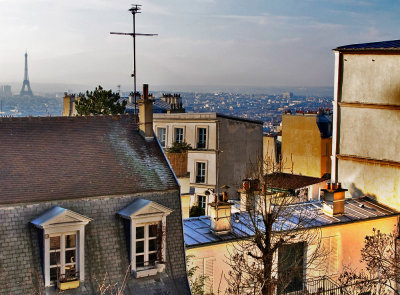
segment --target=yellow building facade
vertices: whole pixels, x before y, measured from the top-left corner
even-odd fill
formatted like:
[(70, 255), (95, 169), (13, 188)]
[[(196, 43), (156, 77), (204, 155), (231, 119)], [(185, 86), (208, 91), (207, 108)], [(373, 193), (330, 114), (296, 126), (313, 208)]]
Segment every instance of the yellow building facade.
[(331, 123), (329, 115), (307, 114), (286, 114), (282, 115), (282, 151), (281, 155), (284, 172), (315, 177), (321, 177), (325, 174), (331, 172), (331, 163), (330, 159), (332, 142), (331, 135)]

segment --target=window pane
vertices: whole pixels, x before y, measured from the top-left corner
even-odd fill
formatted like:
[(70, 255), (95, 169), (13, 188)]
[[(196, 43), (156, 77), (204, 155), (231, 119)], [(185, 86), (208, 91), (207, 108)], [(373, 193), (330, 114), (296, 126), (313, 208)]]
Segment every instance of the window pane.
[(149, 237), (155, 237), (157, 236), (158, 226), (157, 224), (151, 224), (153, 225), (149, 225)]
[(149, 254), (149, 263), (150, 265), (154, 265), (154, 264), (157, 260), (157, 253), (153, 253)]
[(136, 227), (136, 239), (143, 239), (144, 237), (144, 226), (140, 226), (142, 227)]
[(76, 261), (76, 250), (69, 250), (65, 251), (65, 263), (75, 263)]
[(206, 146), (206, 128), (198, 128), (198, 141), (197, 148), (205, 148)]
[(58, 267), (52, 267), (54, 268), (50, 268), (50, 280), (53, 281), (57, 280), (57, 278), (60, 272), (60, 268)]
[(136, 267), (143, 267), (144, 265), (144, 255), (137, 255), (136, 258)]
[(175, 128), (175, 142), (180, 143), (184, 142), (183, 141), (183, 128)]
[(50, 237), (50, 250), (53, 250), (60, 249), (60, 236), (53, 236), (55, 237)]
[(50, 265), (59, 265), (60, 263), (60, 252), (51, 252), (50, 255)]
[(136, 253), (143, 253), (144, 251), (144, 241), (137, 241), (136, 244)]
[(205, 183), (205, 163), (201, 162), (197, 162), (196, 176), (196, 183)]
[(65, 247), (68, 248), (75, 248), (76, 246), (76, 234), (71, 234), (73, 235), (66, 235), (66, 242)]
[(157, 136), (159, 140), (162, 147), (165, 147), (166, 141), (166, 129), (164, 128), (158, 128), (158, 132)]
[(156, 251), (157, 249), (157, 239), (151, 239), (153, 240), (149, 240), (149, 251)]

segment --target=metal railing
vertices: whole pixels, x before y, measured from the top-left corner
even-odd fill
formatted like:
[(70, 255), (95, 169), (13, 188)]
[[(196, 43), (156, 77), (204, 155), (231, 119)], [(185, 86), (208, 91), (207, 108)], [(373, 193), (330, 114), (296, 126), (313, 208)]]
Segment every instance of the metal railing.
[(310, 279), (304, 282), (301, 290), (294, 291), (288, 292), (284, 292), (281, 294), (290, 295), (347, 295), (349, 294), (346, 291), (346, 287), (340, 286), (338, 284), (328, 277), (322, 277), (314, 279)]

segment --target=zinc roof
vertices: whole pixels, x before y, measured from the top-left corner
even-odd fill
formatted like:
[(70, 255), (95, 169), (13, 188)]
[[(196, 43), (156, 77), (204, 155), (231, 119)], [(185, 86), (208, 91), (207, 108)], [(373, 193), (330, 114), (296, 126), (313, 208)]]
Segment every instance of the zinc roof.
[[(282, 223), (278, 221), (273, 226), (273, 230), (279, 231), (292, 228), (296, 223), (300, 215), (303, 220), (310, 215), (310, 219), (307, 223), (309, 227), (317, 227), (330, 226), (368, 220), (399, 215), (400, 213), (393, 209), (389, 208), (366, 197), (356, 199), (345, 199), (345, 214), (337, 216), (330, 216), (322, 211), (323, 203), (320, 201), (308, 202), (297, 204), (290, 219)], [(217, 235), (210, 230), (210, 216), (193, 217), (184, 219), (184, 240), (187, 247), (195, 247), (206, 246), (215, 243), (219, 243), (232, 241), (254, 235), (254, 230), (250, 225), (248, 212), (231, 214), (231, 224), (232, 228), (230, 233), (225, 235)], [(262, 229), (262, 223), (260, 222), (260, 229)]]
[(400, 40), (393, 40), (389, 41), (385, 41), (366, 43), (354, 44), (337, 47), (337, 48), (333, 50), (337, 51), (356, 50), (399, 50), (400, 48)]

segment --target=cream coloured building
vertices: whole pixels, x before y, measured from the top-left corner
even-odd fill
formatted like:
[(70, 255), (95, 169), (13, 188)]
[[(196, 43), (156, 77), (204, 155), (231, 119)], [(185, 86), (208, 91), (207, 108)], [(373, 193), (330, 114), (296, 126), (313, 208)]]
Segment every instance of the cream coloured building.
[[(325, 286), (325, 294), (340, 294), (335, 292), (330, 293), (329, 289), (338, 291), (336, 278), (348, 267), (355, 269), (361, 269), (361, 250), (364, 244), (365, 235), (372, 235), (372, 228), (378, 228), (384, 233), (392, 233), (397, 227), (397, 220), (399, 213), (384, 206), (371, 201), (367, 198), (359, 199), (346, 199), (344, 203), (344, 214), (333, 215), (323, 210), (323, 203), (314, 201), (298, 204), (309, 210), (316, 210), (315, 222), (319, 225), (321, 242), (317, 244), (312, 244), (307, 241), (300, 243), (288, 244), (295, 247), (301, 246), (303, 251), (302, 264), (309, 265), (308, 260), (318, 245), (324, 255), (314, 261), (309, 268), (304, 267), (300, 278), (301, 284), (294, 291), (300, 292), (306, 290), (313, 294), (320, 294), (317, 286)], [(197, 266), (196, 275), (203, 275), (207, 277), (204, 287), (204, 291), (216, 294), (225, 294), (228, 284), (225, 278), (230, 270), (227, 257), (235, 251), (235, 246), (246, 234), (251, 235), (251, 227), (246, 220), (246, 212), (232, 214), (229, 218), (231, 222), (226, 224), (228, 232), (219, 233), (212, 229), (213, 217), (205, 216), (184, 219), (184, 236), (186, 248), (186, 256), (191, 255), (192, 266)], [(225, 218), (224, 213), (219, 213), (219, 221)], [(293, 215), (294, 221), (297, 216)]]
[(354, 197), (368, 195), (393, 208), (400, 209), (400, 49), (400, 40), (342, 46), (334, 49), (335, 57), (335, 78), (333, 132), (332, 159), (332, 181), (342, 182), (349, 190), (348, 194)]
[[(180, 113), (176, 114), (153, 114), (153, 127), (161, 146), (167, 149), (172, 146), (174, 142), (185, 142), (191, 145), (192, 149), (187, 152), (187, 176), (178, 177), (182, 186), (182, 194), (191, 195), (190, 201), (184, 199), (185, 208), (187, 208), (196, 203), (200, 204), (208, 214), (208, 203), (212, 201), (204, 192), (211, 189), (215, 191), (223, 186), (229, 186), (228, 192), (231, 199), (238, 199), (237, 189), (240, 185), (243, 178), (257, 159), (262, 157), (263, 139), (263, 123), (259, 121), (238, 118), (216, 113)], [(183, 212), (184, 217), (188, 216), (187, 212)], [(189, 201), (190, 206), (186, 206)]]

